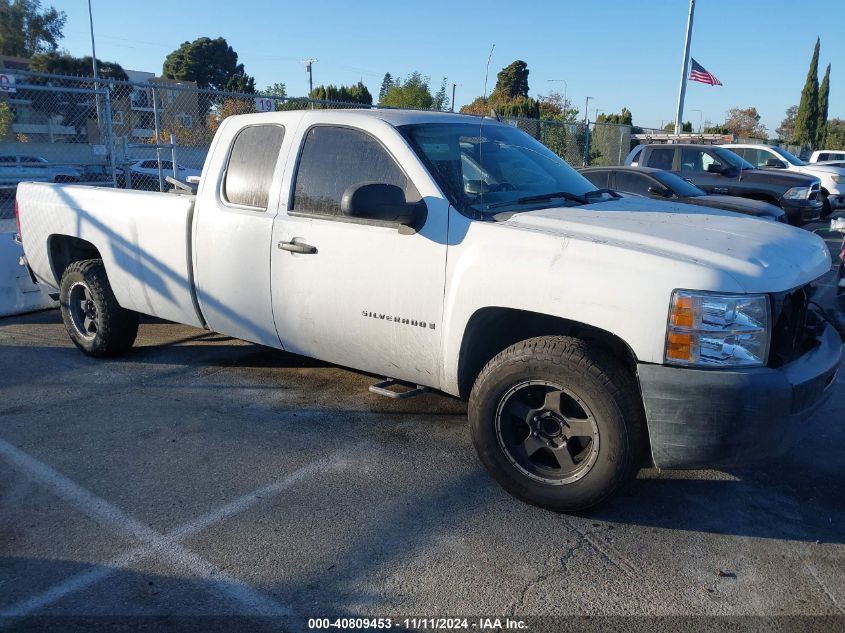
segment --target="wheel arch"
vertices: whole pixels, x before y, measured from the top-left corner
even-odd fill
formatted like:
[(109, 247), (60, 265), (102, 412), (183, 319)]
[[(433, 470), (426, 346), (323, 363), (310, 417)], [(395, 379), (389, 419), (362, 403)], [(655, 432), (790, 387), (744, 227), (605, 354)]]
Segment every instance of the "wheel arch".
[(89, 259), (102, 259), (102, 255), (94, 244), (80, 238), (61, 234), (54, 234), (48, 237), (48, 250), (50, 266), (57, 285), (61, 283), (62, 276), (69, 265), (77, 261)]
[(551, 315), (505, 307), (486, 307), (476, 311), (467, 322), (461, 342), (458, 363), (458, 394), (463, 400), (468, 397), (476, 378), (486, 364), (497, 354), (511, 345), (523, 340), (539, 336), (560, 335), (571, 336), (599, 344), (606, 349), (635, 375), (637, 359), (632, 349), (625, 341), (609, 331), (581, 322)]

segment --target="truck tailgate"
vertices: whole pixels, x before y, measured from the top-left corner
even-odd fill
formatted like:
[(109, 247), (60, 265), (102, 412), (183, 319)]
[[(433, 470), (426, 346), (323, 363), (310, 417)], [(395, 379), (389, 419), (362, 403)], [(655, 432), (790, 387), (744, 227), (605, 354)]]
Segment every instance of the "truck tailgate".
[(18, 188), (17, 199), (24, 248), (29, 264), (40, 281), (57, 289), (60, 282), (55, 269), (57, 260), (56, 246), (66, 236), (83, 240), (93, 245), (101, 254), (114, 294), (122, 307), (182, 323), (201, 326), (202, 322), (195, 306), (190, 245), (194, 197), (190, 196), (86, 186), (36, 183), (22, 183)]

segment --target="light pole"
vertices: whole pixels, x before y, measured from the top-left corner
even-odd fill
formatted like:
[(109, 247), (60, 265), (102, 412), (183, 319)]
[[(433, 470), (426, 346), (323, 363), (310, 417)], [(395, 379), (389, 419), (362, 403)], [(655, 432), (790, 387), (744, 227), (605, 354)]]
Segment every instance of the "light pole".
[(698, 112), (700, 121), (698, 131), (700, 135), (702, 131), (703, 121), (703, 115), (702, 110), (698, 109), (692, 109), (689, 111), (694, 112)]
[(584, 143), (583, 166), (587, 166), (588, 159), (589, 137), (588, 105), (590, 100), (594, 98), (590, 96), (587, 96), (585, 102), (584, 129)]

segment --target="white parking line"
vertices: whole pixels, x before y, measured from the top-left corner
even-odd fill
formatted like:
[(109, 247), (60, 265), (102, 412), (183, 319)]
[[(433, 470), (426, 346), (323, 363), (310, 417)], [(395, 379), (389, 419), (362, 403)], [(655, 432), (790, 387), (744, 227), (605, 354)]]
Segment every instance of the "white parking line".
[[(122, 534), (137, 545), (104, 565), (68, 578), (43, 592), (10, 606), (0, 612), (0, 617), (15, 618), (24, 616), (105, 579), (124, 568), (152, 555), (158, 556), (191, 572), (193, 576), (208, 583), (216, 591), (241, 604), (249, 614), (268, 615), (290, 615), (291, 610), (226, 573), (181, 545), (180, 541), (247, 509), (265, 499), (279, 494), (306, 478), (315, 474), (345, 467), (346, 463), (341, 451), (298, 469), (282, 478), (234, 500), (163, 535), (14, 446), (0, 438), (0, 454), (17, 469), (98, 523)], [(12, 622), (5, 622), (0, 628), (8, 627)]]

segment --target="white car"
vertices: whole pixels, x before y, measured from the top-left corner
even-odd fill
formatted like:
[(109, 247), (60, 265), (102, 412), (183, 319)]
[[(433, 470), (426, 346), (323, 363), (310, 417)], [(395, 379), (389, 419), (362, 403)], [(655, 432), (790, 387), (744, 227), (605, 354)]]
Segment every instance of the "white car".
[[(140, 159), (128, 165), (127, 168), (130, 171), (133, 185), (144, 185), (149, 186), (154, 185), (158, 189), (159, 171), (159, 161), (156, 159)], [(177, 163), (177, 180), (186, 181), (189, 176), (201, 176), (201, 170), (194, 169), (185, 167)], [(173, 162), (168, 159), (161, 159), (161, 165), (162, 177), (173, 176)]]
[(42, 157), (29, 155), (7, 155), (0, 156), (0, 189), (14, 189), (20, 182), (27, 181), (64, 183), (75, 182), (81, 180), (81, 171), (73, 167), (54, 164)]
[(824, 209), (821, 216), (829, 215), (832, 210), (845, 207), (845, 168), (833, 165), (814, 163), (807, 163), (781, 147), (761, 144), (726, 144), (721, 146), (734, 152), (756, 167), (761, 168), (784, 170), (816, 176), (821, 182), (821, 192), (823, 197)]
[[(542, 144), (519, 129), (487, 118), (422, 111), (325, 109), (231, 116), (222, 121), (211, 146), (196, 196), (27, 182), (18, 191), (19, 229), (30, 273), (61, 301), (62, 316), (71, 341), (84, 353), (98, 358), (128, 352), (138, 335), (139, 312), (386, 377), (369, 389), (380, 396), (410, 397), (432, 388), (468, 401), (470, 433), (481, 461), (506, 490), (529, 503), (571, 512), (599, 503), (648, 463), (664, 468), (736, 465), (778, 454), (805, 436), (811, 417), (833, 391), (842, 353), (839, 335), (810, 302), (812, 285), (831, 270), (831, 258), (824, 240), (811, 232), (730, 212), (601, 191)], [(329, 438), (334, 442), (356, 442), (351, 436)], [(397, 461), (396, 468), (426, 467)]]

